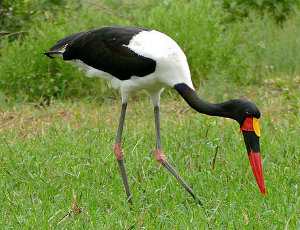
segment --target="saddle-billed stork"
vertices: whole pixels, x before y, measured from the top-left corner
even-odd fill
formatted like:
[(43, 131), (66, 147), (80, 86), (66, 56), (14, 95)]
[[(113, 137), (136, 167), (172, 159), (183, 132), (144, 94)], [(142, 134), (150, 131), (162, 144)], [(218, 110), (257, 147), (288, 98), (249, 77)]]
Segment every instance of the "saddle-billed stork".
[(66, 61), (73, 61), (86, 70), (87, 75), (101, 77), (111, 81), (113, 87), (120, 90), (122, 102), (121, 112), (113, 150), (117, 159), (127, 198), (131, 204), (132, 198), (128, 183), (123, 157), (123, 152), (121, 147), (123, 127), (127, 105), (128, 97), (132, 92), (143, 89), (149, 93), (153, 103), (155, 120), (156, 136), (156, 148), (154, 152), (156, 160), (170, 172), (194, 199), (199, 201), (197, 197), (191, 188), (168, 161), (162, 150), (160, 130), (160, 95), (165, 87), (171, 87), (175, 89), (191, 107), (200, 113), (215, 116), (223, 117), (232, 119), (238, 122), (243, 135), (250, 163), (258, 186), (262, 195), (266, 192), (262, 170), (262, 164), (260, 154), (260, 147), (259, 143), (260, 131), (259, 124), (260, 112), (254, 103), (246, 100), (239, 99), (235, 99), (220, 103), (213, 104), (205, 101), (199, 98), (196, 93), (193, 85), (187, 60), (185, 54), (175, 41), (163, 33), (153, 30), (135, 27), (115, 26), (111, 26), (73, 34), (60, 40), (44, 54), (51, 58), (55, 55), (59, 55)]

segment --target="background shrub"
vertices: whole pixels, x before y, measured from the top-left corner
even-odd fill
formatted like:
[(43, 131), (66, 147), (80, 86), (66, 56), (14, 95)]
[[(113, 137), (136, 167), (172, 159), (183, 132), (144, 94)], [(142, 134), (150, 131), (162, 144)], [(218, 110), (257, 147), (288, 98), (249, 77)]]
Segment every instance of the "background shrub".
[[(72, 97), (95, 96), (100, 95), (105, 91), (107, 83), (98, 79), (86, 79), (80, 71), (58, 59), (50, 60), (41, 54), (59, 39), (71, 33), (107, 25), (136, 25), (156, 29), (166, 33), (176, 40), (186, 53), (191, 69), (193, 81), (196, 85), (200, 84), (201, 79), (207, 79), (213, 81), (228, 81), (236, 85), (259, 84), (265, 79), (287, 75), (292, 77), (299, 74), (299, 64), (298, 66), (300, 44), (299, 40), (300, 32), (300, 15), (298, 9), (286, 17), (285, 21), (279, 25), (275, 19), (267, 13), (263, 15), (254, 10), (245, 17), (230, 21), (226, 20), (229, 14), (222, 4), (213, 0), (193, 1), (168, 1), (149, 0), (145, 1), (125, 1), (121, 4), (117, 1), (89, 1), (83, 4), (79, 1), (71, 3), (53, 1), (48, 3), (42, 1), (39, 10), (29, 20), (25, 20), (21, 28), (27, 32), (23, 36), (12, 39), (6, 36), (0, 37), (0, 92), (10, 98), (19, 98), (23, 100), (36, 100), (42, 97), (56, 97), (61, 98)], [(13, 2), (16, 6), (31, 2), (30, 8), (38, 4), (36, 0)], [(246, 1), (240, 1), (236, 4), (251, 4)], [(41, 9), (49, 9), (43, 13)]]
[[(47, 19), (49, 13), (53, 12), (62, 11), (68, 5), (66, 0), (8, 0), (0, 0), (0, 22), (1, 30), (5, 30), (12, 31), (19, 29), (25, 26), (30, 22), (38, 19), (40, 20)], [(71, 5), (79, 4), (81, 1), (75, 0)]]
[(295, 13), (300, 7), (300, 0), (222, 0), (221, 2), (225, 10), (229, 12), (230, 16), (229, 17), (230, 20), (238, 19), (242, 17), (248, 17), (253, 10), (262, 15), (268, 13), (274, 17), (277, 22), (281, 22), (285, 20), (291, 13)]

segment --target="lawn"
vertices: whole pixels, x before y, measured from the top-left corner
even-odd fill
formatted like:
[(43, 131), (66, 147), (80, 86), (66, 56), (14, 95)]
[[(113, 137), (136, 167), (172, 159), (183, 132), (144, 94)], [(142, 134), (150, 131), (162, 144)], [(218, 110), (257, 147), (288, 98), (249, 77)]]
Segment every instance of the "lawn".
[[(300, 197), (299, 190), (300, 172), (299, 117), (296, 112), (299, 107), (290, 108), (290, 99), (273, 83), (268, 83), (258, 89), (254, 97), (252, 88), (247, 87), (241, 88), (244, 95), (251, 98), (259, 104), (263, 113), (261, 146), (266, 184), (268, 193), (265, 197), (260, 194), (253, 177), (239, 130), (238, 125), (229, 120), (198, 115), (187, 107), (183, 100), (167, 91), (162, 100), (162, 139), (165, 152), (170, 160), (191, 185), (203, 202), (203, 206), (198, 206), (167, 172), (156, 163), (152, 154), (155, 145), (153, 116), (151, 103), (143, 93), (139, 94), (140, 100), (134, 97), (129, 105), (124, 134), (124, 148), (129, 179), (133, 194), (133, 206), (128, 205), (125, 200), (125, 195), (112, 148), (120, 107), (117, 98), (109, 98), (100, 103), (94, 100), (56, 101), (48, 107), (43, 107), (30, 103), (4, 107), (1, 113), (1, 154), (0, 177), (1, 201), (0, 225), (6, 228), (94, 228), (117, 229), (198, 228), (243, 228), (254, 229), (278, 228), (294, 229), (300, 227)], [(208, 83), (202, 85), (201, 95), (217, 101), (217, 93), (208, 93), (212, 86)], [(298, 87), (288, 90), (293, 95), (299, 95)], [(228, 89), (218, 86), (219, 95)]]

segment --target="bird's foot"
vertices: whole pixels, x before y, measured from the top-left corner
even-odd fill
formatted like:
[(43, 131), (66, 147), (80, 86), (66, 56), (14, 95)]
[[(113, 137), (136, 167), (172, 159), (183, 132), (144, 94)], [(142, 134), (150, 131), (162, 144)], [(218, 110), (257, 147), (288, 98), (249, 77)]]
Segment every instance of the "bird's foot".
[(122, 160), (123, 158), (123, 152), (121, 147), (121, 143), (115, 143), (113, 147), (113, 150), (115, 155), (117, 159), (118, 160)]
[(161, 149), (156, 149), (154, 152), (155, 157), (156, 159), (159, 163), (163, 163), (166, 162), (166, 157)]

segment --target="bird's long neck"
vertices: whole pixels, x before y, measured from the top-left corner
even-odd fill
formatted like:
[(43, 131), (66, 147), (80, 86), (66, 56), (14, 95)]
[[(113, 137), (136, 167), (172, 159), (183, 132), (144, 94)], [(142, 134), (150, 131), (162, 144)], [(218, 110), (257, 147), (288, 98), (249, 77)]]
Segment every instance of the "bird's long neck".
[(194, 109), (200, 113), (207, 114), (205, 115), (216, 116), (225, 117), (234, 119), (234, 117), (232, 113), (232, 111), (228, 110), (228, 106), (225, 105), (228, 104), (232, 101), (230, 101), (218, 104), (215, 104), (207, 102), (199, 98), (199, 97), (194, 90), (184, 83), (179, 83), (181, 84), (176, 84), (174, 87), (189, 105)]

